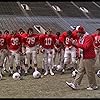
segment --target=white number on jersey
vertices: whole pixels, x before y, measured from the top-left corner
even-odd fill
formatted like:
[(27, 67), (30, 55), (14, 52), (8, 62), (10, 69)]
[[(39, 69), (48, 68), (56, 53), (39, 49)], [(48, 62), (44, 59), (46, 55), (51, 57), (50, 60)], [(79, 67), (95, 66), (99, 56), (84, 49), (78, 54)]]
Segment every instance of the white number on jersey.
[(52, 43), (52, 39), (50, 38), (45, 38), (45, 45), (51, 45)]
[(35, 38), (33, 37), (28, 37), (27, 40), (28, 44), (34, 44), (35, 42)]
[(4, 44), (4, 39), (0, 39), (0, 45), (3, 46)]
[(70, 39), (67, 37), (66, 36), (65, 44), (69, 44)]
[(19, 39), (17, 38), (11, 38), (11, 44), (14, 45), (19, 45)]

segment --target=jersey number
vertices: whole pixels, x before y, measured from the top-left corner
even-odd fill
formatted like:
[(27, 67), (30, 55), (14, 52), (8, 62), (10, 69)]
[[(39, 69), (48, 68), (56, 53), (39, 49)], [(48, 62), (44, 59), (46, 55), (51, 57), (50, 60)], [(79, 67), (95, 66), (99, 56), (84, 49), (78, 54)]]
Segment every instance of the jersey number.
[(34, 44), (35, 42), (35, 38), (33, 37), (27, 39), (28, 44)]
[(45, 45), (51, 45), (52, 43), (52, 39), (50, 38), (46, 38), (45, 41)]
[(0, 45), (3, 46), (4, 44), (4, 39), (0, 39)]
[(69, 44), (69, 38), (67, 36), (65, 42), (67, 44)]
[(11, 40), (11, 44), (14, 45), (19, 45), (19, 39), (17, 38), (12, 38)]

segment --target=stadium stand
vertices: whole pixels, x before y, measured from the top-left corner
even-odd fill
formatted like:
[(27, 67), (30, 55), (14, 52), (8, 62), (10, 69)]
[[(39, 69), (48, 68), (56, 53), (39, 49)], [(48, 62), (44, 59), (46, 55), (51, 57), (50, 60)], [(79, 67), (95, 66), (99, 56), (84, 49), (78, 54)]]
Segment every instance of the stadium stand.
[(79, 18), (84, 17), (86, 16), (81, 12), (83, 11), (81, 11), (74, 6), (69, 2), (50, 2), (51, 5), (55, 5), (59, 6), (62, 10), (63, 11), (59, 12), (63, 17), (81, 17)]
[[(95, 29), (100, 27), (100, 22), (99, 17), (100, 19), (100, 2), (94, 2), (99, 6), (97, 6), (92, 2), (73, 2), (79, 7), (84, 7), (91, 13), (87, 13), (90, 18), (90, 19), (78, 8), (70, 2), (49, 2), (50, 5), (49, 6), (47, 2), (27, 2), (21, 1), (20, 4), (27, 4), (29, 6), (30, 10), (25, 10), (25, 14), (19, 6), (17, 2), (0, 2), (0, 29), (2, 30), (9, 29), (7, 30), (12, 30), (22, 28), (26, 30), (27, 29), (30, 27), (33, 27), (34, 29), (34, 25), (40, 25), (45, 29), (47, 29), (49, 26), (55, 32), (59, 31), (61, 32), (65, 31), (72, 28), (69, 27), (71, 26), (81, 25), (85, 26), (86, 30), (90, 33), (94, 32), (95, 30)], [(62, 10), (60, 11), (56, 11), (51, 7), (55, 5), (59, 7)], [(38, 32), (35, 29), (33, 30), (36, 32)]]
[(13, 15), (22, 16), (23, 14), (23, 13), (18, 6), (16, 2), (0, 2), (0, 15)]
[[(76, 4), (80, 7), (84, 7), (90, 12), (88, 13), (90, 17), (95, 18), (100, 18), (100, 8), (99, 8), (91, 2), (73, 2)], [(100, 2), (97, 3), (100, 5)]]
[(54, 12), (46, 3), (47, 2), (20, 2), (23, 4), (27, 4), (30, 8), (30, 10), (25, 11), (31, 16), (57, 16)]

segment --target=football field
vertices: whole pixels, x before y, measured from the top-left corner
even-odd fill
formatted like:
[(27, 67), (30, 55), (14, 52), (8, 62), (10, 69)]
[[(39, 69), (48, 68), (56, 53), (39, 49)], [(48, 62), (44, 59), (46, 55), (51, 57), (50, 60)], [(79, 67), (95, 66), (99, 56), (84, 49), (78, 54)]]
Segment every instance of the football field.
[[(3, 78), (0, 82), (0, 98), (99, 98), (100, 96), (100, 88), (98, 90), (90, 91), (86, 90), (87, 85), (88, 83), (86, 75), (85, 75), (83, 79), (80, 87), (82, 89), (78, 90), (73, 90), (66, 85), (66, 81), (67, 81), (71, 82), (69, 81), (73, 80), (73, 79), (70, 73), (69, 72), (65, 72), (67, 73), (61, 75), (61, 74), (55, 71), (55, 75), (54, 76), (48, 75), (38, 79), (33, 79), (32, 75), (23, 76), (23, 79), (21, 80), (13, 80), (11, 76), (10, 78), (6, 73), (4, 78), (3, 76)], [(42, 58), (41, 54), (39, 54), (38, 57), (38, 67), (41, 68)], [(96, 76), (98, 86), (100, 87), (100, 82), (100, 78)]]

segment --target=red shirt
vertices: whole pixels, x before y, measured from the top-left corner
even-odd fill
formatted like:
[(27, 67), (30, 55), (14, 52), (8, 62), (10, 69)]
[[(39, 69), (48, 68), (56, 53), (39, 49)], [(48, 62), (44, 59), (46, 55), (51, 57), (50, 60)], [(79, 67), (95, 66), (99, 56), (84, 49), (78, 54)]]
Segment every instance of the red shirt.
[(40, 45), (44, 48), (49, 49), (53, 49), (54, 47), (55, 42), (56, 44), (56, 39), (54, 35), (52, 34), (49, 35), (45, 34), (41, 34), (39, 37)]
[(77, 30), (74, 30), (72, 33), (73, 38), (77, 40), (78, 40)]
[(21, 36), (18, 34), (14, 35), (10, 35), (6, 38), (7, 42), (7, 46), (8, 50), (17, 51), (21, 49), (22, 43)]
[(6, 39), (3, 35), (2, 35), (0, 35), (0, 51), (2, 49), (6, 49), (6, 44), (7, 46)]
[(100, 35), (95, 33), (91, 34), (93, 38), (94, 42), (94, 47), (98, 48), (99, 46), (100, 48)]
[(83, 49), (83, 59), (91, 59), (96, 57), (96, 56), (93, 43), (93, 39), (91, 35), (88, 35), (84, 37), (84, 41), (83, 44), (80, 44), (79, 41), (76, 47)]
[(70, 39), (67, 35), (67, 32), (63, 32), (59, 38), (62, 43), (65, 44), (66, 47), (72, 47), (73, 45), (72, 46), (72, 41), (76, 40), (75, 39), (73, 35), (72, 36)]
[(60, 48), (62, 45), (61, 41), (59, 40), (59, 36), (55, 36), (56, 40), (55, 46), (58, 48)]
[(24, 38), (23, 39), (23, 43), (24, 43), (26, 47), (33, 47), (39, 43), (39, 35), (37, 34), (31, 34), (33, 35), (26, 34)]
[(22, 33), (24, 34), (20, 34), (20, 35), (22, 39), (26, 37), (27, 35), (27, 33)]

